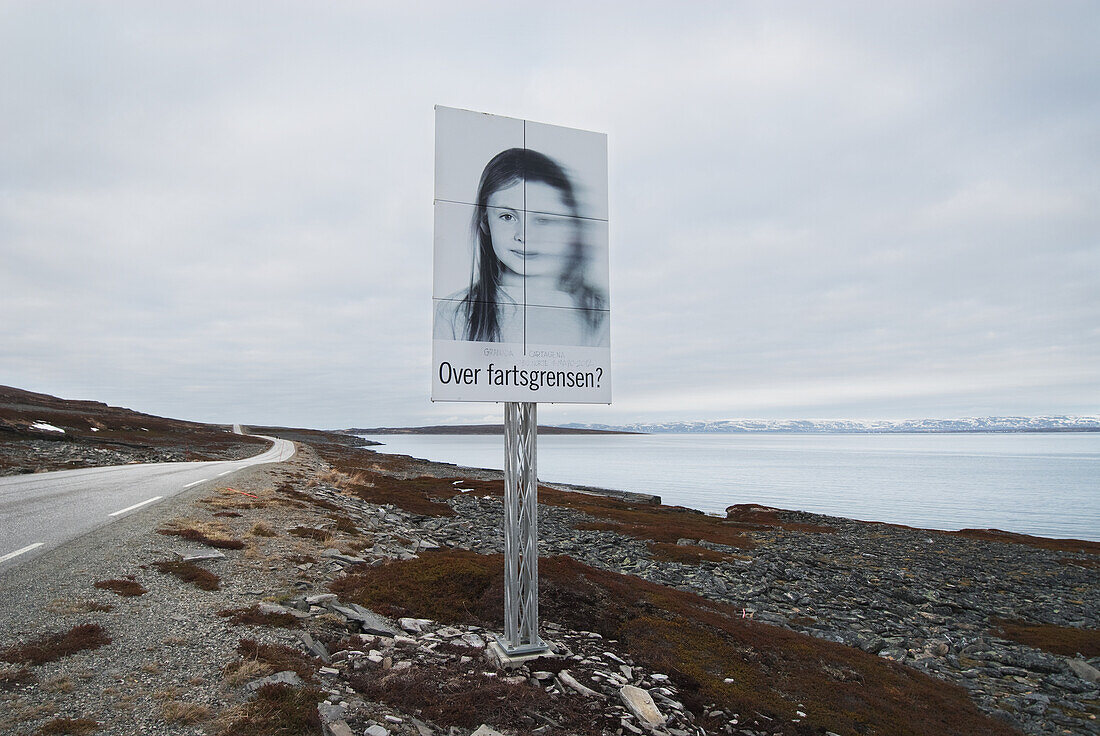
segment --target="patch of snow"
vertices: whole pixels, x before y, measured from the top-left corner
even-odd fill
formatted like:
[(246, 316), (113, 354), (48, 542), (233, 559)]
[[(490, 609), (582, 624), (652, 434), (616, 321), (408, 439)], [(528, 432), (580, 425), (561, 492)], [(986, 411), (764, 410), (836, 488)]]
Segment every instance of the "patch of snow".
[(98, 432), (99, 430), (99, 428), (93, 427), (89, 429), (93, 432)]
[(141, 431), (145, 431), (147, 432), (150, 431), (146, 428), (141, 428)]
[(54, 432), (65, 433), (64, 429), (55, 426), (44, 422), (39, 421), (31, 425), (31, 429), (35, 429), (45, 431), (50, 431)]

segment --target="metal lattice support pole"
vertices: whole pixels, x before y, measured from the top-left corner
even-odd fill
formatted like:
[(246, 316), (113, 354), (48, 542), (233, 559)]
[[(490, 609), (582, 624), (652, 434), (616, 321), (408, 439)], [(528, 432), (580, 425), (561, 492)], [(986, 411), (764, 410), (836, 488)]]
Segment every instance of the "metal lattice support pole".
[(538, 636), (537, 505), (537, 485), (536, 462), (537, 428), (536, 402), (506, 402), (504, 430), (505, 438), (504, 552), (505, 562), (504, 597), (504, 637), (499, 641), (507, 654), (518, 655), (545, 651), (549, 648)]

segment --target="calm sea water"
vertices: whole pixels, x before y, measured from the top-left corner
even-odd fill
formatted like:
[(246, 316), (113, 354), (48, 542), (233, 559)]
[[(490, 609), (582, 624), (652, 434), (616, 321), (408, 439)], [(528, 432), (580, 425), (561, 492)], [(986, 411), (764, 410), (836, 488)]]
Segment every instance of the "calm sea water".
[[(539, 436), (538, 443), (538, 474), (542, 481), (570, 483), (659, 494), (664, 502), (719, 513), (732, 503), (751, 503), (937, 529), (996, 528), (1029, 534), (1100, 541), (1100, 433), (1060, 433), (1056, 434), (745, 434)], [(373, 449), (474, 467), (503, 468), (503, 437), (497, 436), (388, 435), (368, 437), (385, 444)]]

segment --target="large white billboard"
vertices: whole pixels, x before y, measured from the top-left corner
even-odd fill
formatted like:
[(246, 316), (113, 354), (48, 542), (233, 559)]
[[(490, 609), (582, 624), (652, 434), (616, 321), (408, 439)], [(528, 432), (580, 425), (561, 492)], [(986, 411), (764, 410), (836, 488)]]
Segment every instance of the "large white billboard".
[(447, 401), (502, 401), (604, 403), (611, 402), (608, 251), (607, 141), (604, 134), (437, 106), (436, 123), (432, 400)]

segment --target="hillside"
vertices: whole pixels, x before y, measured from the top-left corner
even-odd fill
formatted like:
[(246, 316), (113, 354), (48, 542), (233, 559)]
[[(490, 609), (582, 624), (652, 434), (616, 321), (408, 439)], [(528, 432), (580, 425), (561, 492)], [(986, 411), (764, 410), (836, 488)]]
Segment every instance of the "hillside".
[(164, 418), (94, 401), (72, 400), (0, 385), (0, 475), (143, 462), (237, 459), (253, 455), (267, 448), (266, 440), (233, 434), (231, 427)]

